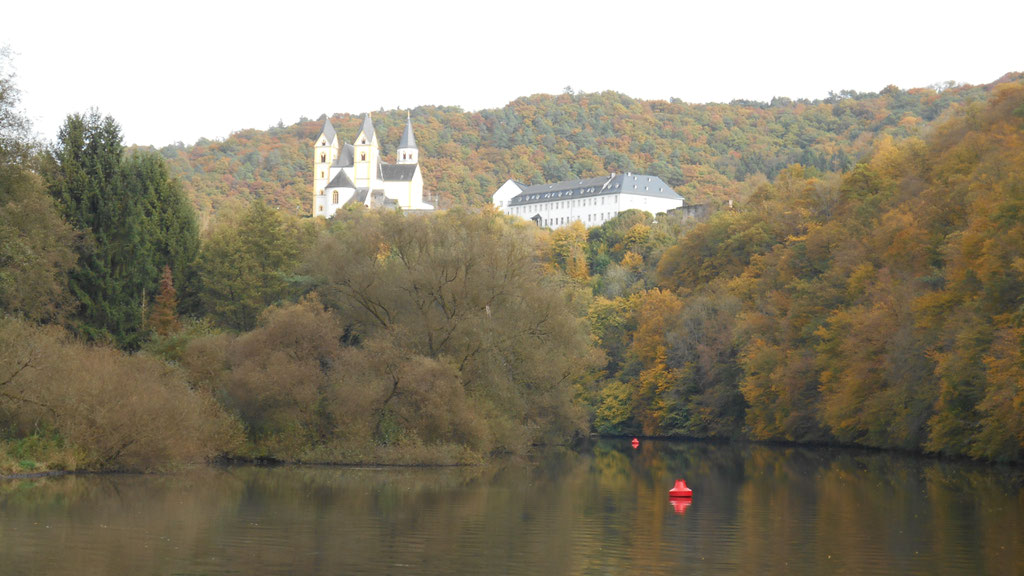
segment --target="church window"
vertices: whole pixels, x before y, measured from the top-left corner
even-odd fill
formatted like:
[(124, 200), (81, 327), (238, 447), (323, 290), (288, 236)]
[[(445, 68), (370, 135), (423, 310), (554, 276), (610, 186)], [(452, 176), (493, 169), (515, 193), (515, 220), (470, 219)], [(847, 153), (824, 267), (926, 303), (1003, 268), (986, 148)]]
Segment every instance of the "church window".
[(360, 159), (361, 161), (365, 161), (366, 159), (366, 155), (365, 153), (361, 153), (360, 155)]
[(361, 144), (366, 144), (366, 140), (364, 136), (361, 140)]
[(326, 155), (325, 153), (321, 153), (320, 163), (325, 163), (326, 161)]
[(321, 171), (321, 175), (320, 178), (324, 178), (324, 173), (325, 172)]
[(336, 189), (333, 193), (332, 197), (334, 205), (335, 204), (337, 204), (339, 200), (339, 193)]

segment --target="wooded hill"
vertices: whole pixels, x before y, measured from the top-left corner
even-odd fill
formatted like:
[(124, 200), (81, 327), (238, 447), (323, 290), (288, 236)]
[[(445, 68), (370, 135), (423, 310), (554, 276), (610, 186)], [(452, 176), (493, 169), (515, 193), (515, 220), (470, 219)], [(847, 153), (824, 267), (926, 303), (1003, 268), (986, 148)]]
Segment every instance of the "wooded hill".
[[(904, 90), (891, 85), (878, 93), (839, 92), (817, 101), (776, 98), (769, 102), (734, 101), (728, 104), (689, 104), (679, 101), (644, 101), (614, 92), (540, 95), (519, 98), (500, 109), (465, 112), (457, 107), (420, 106), (411, 112), (428, 194), (437, 194), (443, 206), (472, 206), (489, 202), (491, 194), (509, 177), (529, 184), (627, 171), (657, 174), (693, 203), (743, 198), (750, 189), (795, 163), (825, 172), (849, 170), (881, 134), (901, 138), (921, 135), (928, 125), (950, 109), (968, 102), (985, 100), (995, 85), (1022, 78), (1017, 72), (988, 85), (948, 85)], [(201, 139), (193, 145), (177, 145), (160, 148), (172, 175), (179, 178), (202, 215), (212, 213), (232, 198), (257, 199), (296, 214), (310, 213), (312, 142), (322, 127), (323, 117), (286, 126), (240, 131), (221, 141)], [(404, 109), (372, 113), (385, 158), (393, 157), (407, 115)], [(358, 131), (362, 113), (332, 115), (332, 120), (342, 139), (351, 139)]]

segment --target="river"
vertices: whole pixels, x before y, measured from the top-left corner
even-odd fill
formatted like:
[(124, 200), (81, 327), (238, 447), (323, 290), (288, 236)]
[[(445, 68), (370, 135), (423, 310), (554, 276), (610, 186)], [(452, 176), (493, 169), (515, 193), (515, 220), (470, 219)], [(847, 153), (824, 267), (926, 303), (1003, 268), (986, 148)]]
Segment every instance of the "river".
[[(535, 458), (470, 468), (213, 467), (172, 475), (82, 475), (0, 482), (0, 574), (508, 574), (512, 575), (841, 574), (1024, 574), (1024, 492), (1021, 469), (856, 450), (688, 442), (644, 441), (635, 451), (627, 441), (604, 440), (582, 450), (550, 450)], [(677, 477), (694, 489), (692, 501), (671, 501), (667, 494)]]

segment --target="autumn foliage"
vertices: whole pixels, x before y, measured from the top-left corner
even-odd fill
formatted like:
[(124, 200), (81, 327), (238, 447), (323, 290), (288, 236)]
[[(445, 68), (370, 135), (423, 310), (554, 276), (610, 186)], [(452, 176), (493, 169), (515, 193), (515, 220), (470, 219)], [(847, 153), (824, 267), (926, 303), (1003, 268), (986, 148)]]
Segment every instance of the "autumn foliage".
[(928, 138), (879, 139), (871, 155), (840, 177), (795, 165), (755, 191), (737, 210), (723, 210), (663, 249), (655, 271), (658, 284), (676, 299), (651, 291), (620, 297), (618, 305), (598, 299), (590, 311), (599, 341), (609, 354), (609, 381), (595, 411), (597, 426), (611, 432), (740, 437), (768, 440), (838, 442), (935, 452), (998, 460), (1020, 460), (1024, 446), (1022, 378), (1024, 297), (1024, 83), (999, 85), (987, 103), (970, 103), (936, 126)]

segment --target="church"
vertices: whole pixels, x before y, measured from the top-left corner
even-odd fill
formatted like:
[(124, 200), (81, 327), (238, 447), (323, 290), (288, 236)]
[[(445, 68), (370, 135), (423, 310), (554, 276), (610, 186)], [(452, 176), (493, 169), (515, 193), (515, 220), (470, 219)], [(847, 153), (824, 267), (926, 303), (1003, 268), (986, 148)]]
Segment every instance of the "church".
[(358, 202), (369, 208), (396, 207), (405, 210), (433, 210), (434, 206), (423, 201), (423, 177), (418, 161), (418, 149), (416, 145), (410, 116), (407, 115), (407, 123), (398, 145), (396, 164), (382, 163), (379, 143), (370, 115), (366, 114), (362, 126), (352, 143), (342, 143), (328, 117), (314, 145), (313, 216), (332, 217), (337, 210), (349, 203)]

